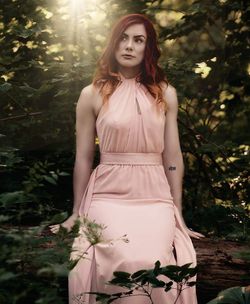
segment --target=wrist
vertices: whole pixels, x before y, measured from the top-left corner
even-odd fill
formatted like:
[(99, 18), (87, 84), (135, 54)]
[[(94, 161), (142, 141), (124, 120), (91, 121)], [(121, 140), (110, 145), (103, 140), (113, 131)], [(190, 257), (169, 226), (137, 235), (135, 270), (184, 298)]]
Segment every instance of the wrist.
[(76, 217), (77, 219), (78, 215), (78, 212), (73, 210), (71, 215), (72, 217)]

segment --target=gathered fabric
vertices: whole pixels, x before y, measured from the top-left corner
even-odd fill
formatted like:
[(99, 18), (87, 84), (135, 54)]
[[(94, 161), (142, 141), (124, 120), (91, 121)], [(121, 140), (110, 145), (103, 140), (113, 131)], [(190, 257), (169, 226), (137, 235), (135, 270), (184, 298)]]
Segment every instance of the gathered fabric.
[[(141, 269), (152, 269), (157, 260), (161, 261), (161, 266), (172, 265), (183, 265), (192, 262), (192, 267), (196, 266), (196, 254), (191, 240), (183, 226), (179, 212), (173, 201), (163, 164), (162, 155), (164, 148), (164, 140), (165, 112), (157, 108), (155, 101), (144, 86), (136, 78), (128, 79), (121, 76), (121, 82), (112, 95), (107, 104), (103, 105), (96, 121), (96, 127), (100, 150), (100, 163), (92, 172), (81, 202), (78, 216), (87, 218), (105, 226), (102, 236), (103, 241), (91, 246), (82, 229), (72, 244), (71, 260), (79, 260), (69, 274), (69, 304), (83, 303), (96, 304), (95, 295), (90, 295), (84, 292), (96, 292), (113, 293), (126, 291), (124, 288), (107, 284), (113, 277), (113, 271), (119, 271), (134, 272)], [(155, 304), (174, 304), (178, 293), (176, 283), (167, 293), (161, 288), (153, 288), (151, 296)], [(119, 299), (113, 302), (119, 304), (148, 304), (152, 302), (139, 290), (135, 296)], [(196, 291), (194, 286), (183, 290), (176, 304), (197, 304)], [(85, 251), (84, 258), (79, 259)]]

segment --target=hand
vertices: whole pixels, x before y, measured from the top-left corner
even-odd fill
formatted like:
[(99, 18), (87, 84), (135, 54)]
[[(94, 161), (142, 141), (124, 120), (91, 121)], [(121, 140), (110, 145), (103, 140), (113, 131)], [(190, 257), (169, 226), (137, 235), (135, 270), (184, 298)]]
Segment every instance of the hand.
[(206, 236), (202, 234), (193, 230), (190, 228), (189, 229), (186, 225), (185, 229), (189, 236), (197, 239), (203, 238)]
[(185, 230), (190, 237), (198, 239), (203, 238), (206, 236), (202, 234), (193, 230), (193, 229), (187, 227), (184, 219), (181, 213), (180, 215), (182, 223), (183, 226)]
[(60, 226), (61, 226), (67, 229), (68, 232), (70, 232), (75, 223), (76, 219), (77, 221), (78, 215), (74, 213), (67, 219), (67, 220), (60, 224), (51, 225), (49, 226), (52, 233), (58, 233), (58, 232), (60, 228)]

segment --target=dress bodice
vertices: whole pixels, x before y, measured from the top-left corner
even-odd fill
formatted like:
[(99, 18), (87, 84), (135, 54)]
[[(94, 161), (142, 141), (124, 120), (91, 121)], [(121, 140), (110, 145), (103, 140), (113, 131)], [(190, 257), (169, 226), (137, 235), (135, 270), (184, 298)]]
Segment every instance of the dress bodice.
[(154, 99), (143, 84), (137, 81), (137, 77), (131, 78), (126, 78), (122, 76), (120, 83), (111, 96), (108, 101), (108, 104), (103, 105), (96, 120), (96, 125), (97, 135), (99, 140), (100, 152), (153, 152), (162, 153), (164, 148), (164, 134), (165, 114), (163, 110), (158, 108)]

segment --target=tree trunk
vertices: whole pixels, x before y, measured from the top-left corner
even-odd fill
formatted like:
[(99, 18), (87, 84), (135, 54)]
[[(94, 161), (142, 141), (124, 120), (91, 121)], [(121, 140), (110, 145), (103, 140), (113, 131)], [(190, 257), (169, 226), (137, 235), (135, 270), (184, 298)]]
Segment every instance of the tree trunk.
[[(197, 281), (197, 286), (198, 304), (204, 304), (216, 297), (219, 292), (224, 289), (236, 286), (245, 286), (250, 285), (250, 262), (249, 258), (250, 252), (250, 248), (245, 244), (231, 241), (219, 240), (214, 240), (207, 238), (198, 240), (192, 239), (195, 248), (197, 253), (198, 270)], [(235, 255), (248, 251), (248, 261)]]

